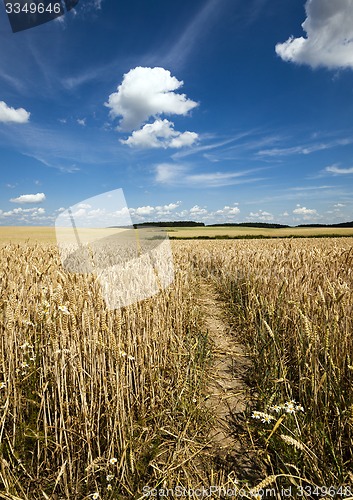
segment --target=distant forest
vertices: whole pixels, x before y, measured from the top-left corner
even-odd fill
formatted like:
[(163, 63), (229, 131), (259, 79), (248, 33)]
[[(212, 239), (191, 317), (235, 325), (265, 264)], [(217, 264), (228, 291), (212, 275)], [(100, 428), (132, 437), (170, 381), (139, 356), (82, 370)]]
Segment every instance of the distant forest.
[[(168, 221), (166, 222), (147, 222), (138, 224), (134, 224), (134, 228), (150, 226), (157, 227), (242, 227), (265, 228), (273, 229), (274, 228), (288, 228), (292, 226), (274, 223), (254, 222), (229, 223), (205, 225), (205, 224), (201, 222), (187, 221)], [(332, 224), (303, 224), (293, 227), (299, 227), (318, 228), (322, 227), (329, 228), (353, 228), (353, 221), (347, 222)]]

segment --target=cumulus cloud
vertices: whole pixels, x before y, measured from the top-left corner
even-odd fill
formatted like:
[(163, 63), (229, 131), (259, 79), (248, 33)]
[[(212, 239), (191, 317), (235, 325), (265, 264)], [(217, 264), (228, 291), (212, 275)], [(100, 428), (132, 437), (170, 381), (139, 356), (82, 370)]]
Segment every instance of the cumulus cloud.
[(313, 216), (317, 216), (318, 214), (316, 209), (309, 209), (305, 207), (301, 207), (300, 205), (297, 205), (297, 208), (293, 210), (293, 214), (306, 216), (308, 215)]
[(269, 221), (273, 220), (273, 214), (270, 213), (266, 211), (264, 211), (260, 209), (258, 212), (251, 212), (249, 213), (249, 217), (247, 217), (248, 221), (250, 219), (256, 219), (265, 221)]
[(314, 68), (321, 66), (331, 69), (338, 68), (353, 68), (353, 0), (307, 0), (305, 5), (306, 15), (306, 19), (301, 26), (306, 33), (306, 37), (302, 37), (295, 38), (292, 36), (283, 43), (278, 43), (275, 48), (276, 52), (284, 61), (288, 61), (300, 64), (306, 64)]
[(168, 114), (185, 115), (199, 104), (187, 98), (185, 94), (176, 93), (176, 90), (183, 86), (183, 82), (171, 75), (170, 71), (160, 67), (136, 67), (124, 75), (122, 83), (118, 86), (117, 91), (110, 95), (108, 101), (105, 105), (110, 108), (110, 114), (112, 118), (122, 117), (119, 124), (121, 129), (127, 131), (137, 129), (151, 117), (157, 117), (163, 114)]
[(129, 208), (128, 211), (130, 216), (134, 218), (142, 221), (147, 219), (150, 220), (159, 220), (165, 216), (169, 216), (180, 206), (181, 202), (179, 201), (174, 203), (172, 202), (166, 205), (150, 206), (151, 205), (136, 207), (138, 208)]
[(135, 209), (135, 213), (138, 215), (147, 215), (152, 214), (155, 210), (155, 208), (151, 206), (143, 206), (141, 207), (137, 207), (139, 208)]
[(325, 171), (336, 175), (346, 175), (353, 174), (353, 167), (347, 168), (340, 168), (336, 165), (332, 165), (325, 168)]
[(174, 210), (180, 206), (181, 202), (179, 201), (175, 203), (170, 203), (167, 205), (161, 206), (157, 206), (156, 209), (158, 210), (169, 211)]
[(30, 113), (25, 110), (24, 108), (20, 108), (16, 109), (8, 106), (4, 101), (0, 101), (0, 123), (17, 123), (22, 124), (28, 122), (30, 117)]
[(24, 209), (20, 207), (19, 207), (9, 211), (0, 211), (1, 213), (0, 215), (3, 217), (24, 216), (30, 216), (34, 218), (45, 215), (45, 209), (43, 208), (37, 208), (39, 207)]
[(140, 130), (134, 131), (130, 137), (126, 140), (121, 140), (120, 142), (133, 147), (144, 148), (180, 148), (186, 146), (190, 146), (197, 140), (198, 136), (196, 133), (187, 131), (183, 133), (174, 130), (174, 124), (166, 119), (162, 120), (158, 119), (153, 123), (144, 125)]
[(43, 193), (39, 193), (35, 194), (30, 194), (20, 195), (19, 197), (10, 199), (11, 202), (16, 203), (26, 204), (29, 203), (39, 203), (43, 202), (46, 198), (45, 194)]
[[(236, 215), (240, 213), (240, 210), (238, 206), (224, 206), (224, 208), (216, 211), (215, 214), (218, 215)], [(238, 203), (237, 203), (233, 205), (238, 205)]]
[(190, 214), (193, 215), (202, 215), (207, 214), (207, 210), (204, 208), (202, 208), (197, 205), (194, 205), (190, 210)]
[(77, 123), (82, 126), (86, 126), (86, 118), (82, 118), (84, 119), (77, 119)]

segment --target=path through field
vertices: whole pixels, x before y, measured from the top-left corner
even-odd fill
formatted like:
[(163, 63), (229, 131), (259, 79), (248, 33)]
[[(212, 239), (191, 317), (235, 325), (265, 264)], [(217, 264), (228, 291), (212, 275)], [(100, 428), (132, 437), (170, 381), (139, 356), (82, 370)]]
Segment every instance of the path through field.
[(239, 343), (228, 321), (225, 305), (219, 297), (214, 285), (205, 281), (201, 284), (200, 302), (206, 328), (208, 332), (209, 340), (213, 345), (213, 355), (212, 374), (210, 378), (208, 389), (209, 396), (208, 404), (215, 417), (215, 422), (210, 431), (209, 437), (219, 460), (235, 471), (240, 479), (252, 480), (261, 478), (261, 467), (256, 457), (256, 453), (247, 433), (245, 411), (249, 395), (249, 388), (244, 380), (250, 363), (243, 346)]

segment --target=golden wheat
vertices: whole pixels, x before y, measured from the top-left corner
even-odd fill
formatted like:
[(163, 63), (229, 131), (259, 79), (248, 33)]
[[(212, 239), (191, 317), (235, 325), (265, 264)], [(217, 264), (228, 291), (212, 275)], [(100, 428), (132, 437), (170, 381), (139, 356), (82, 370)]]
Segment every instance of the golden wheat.
[[(204, 400), (210, 348), (198, 305), (199, 282), (206, 279), (219, 289), (228, 305), (230, 321), (253, 357), (253, 369), (249, 375), (257, 395), (250, 410), (272, 421), (269, 411), (282, 412), (275, 430), (259, 419), (249, 419), (252, 430), (251, 440), (266, 449), (265, 460), (269, 467), (269, 478), (279, 484), (293, 469), (308, 481), (324, 484), (346, 484), (352, 466), (353, 434), (352, 419), (353, 349), (352, 242), (351, 238), (305, 240), (251, 240), (196, 242), (173, 242), (176, 274), (174, 283), (159, 295), (117, 310), (107, 310), (98, 280), (90, 274), (68, 274), (63, 270), (57, 248), (52, 245), (1, 245), (0, 250), (0, 476), (4, 498), (64, 498), (74, 500), (90, 498), (99, 492), (100, 498), (138, 498), (144, 486), (204, 485), (212, 478), (213, 484), (234, 485), (234, 470), (225, 472), (207, 464), (213, 460), (205, 448), (209, 416)], [(305, 444), (305, 450), (296, 444)]]

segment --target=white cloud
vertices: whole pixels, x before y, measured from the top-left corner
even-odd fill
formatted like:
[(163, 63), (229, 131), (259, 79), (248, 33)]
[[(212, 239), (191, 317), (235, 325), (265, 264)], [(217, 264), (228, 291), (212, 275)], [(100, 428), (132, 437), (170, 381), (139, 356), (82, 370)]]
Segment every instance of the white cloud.
[(25, 110), (24, 108), (20, 108), (16, 109), (8, 106), (4, 101), (0, 101), (0, 122), (5, 123), (17, 123), (22, 124), (28, 122), (30, 117), (30, 113)]
[(156, 206), (155, 208), (155, 212), (156, 214), (161, 216), (170, 214), (180, 206), (181, 202), (179, 201), (175, 202), (177, 203), (169, 203), (168, 205), (160, 206)]
[(187, 131), (183, 133), (174, 130), (174, 124), (166, 119), (162, 120), (158, 119), (153, 123), (144, 125), (140, 130), (134, 131), (130, 137), (126, 140), (121, 140), (120, 142), (127, 145), (140, 148), (180, 148), (186, 146), (190, 146), (197, 140), (198, 136), (196, 133)]
[(219, 20), (218, 15), (225, 11), (226, 2), (218, 0), (205, 0), (202, 4), (201, 8), (196, 15), (186, 27), (176, 42), (166, 55), (167, 56), (161, 58), (168, 64), (173, 64), (174, 68), (184, 61), (190, 53), (194, 50), (195, 46), (199, 48), (202, 47), (202, 39), (208, 36), (211, 25), (215, 23), (218, 24)]
[(171, 203), (162, 207), (156, 207), (156, 209), (160, 209), (167, 211), (165, 210), (171, 211), (169, 210), (174, 210), (180, 206), (181, 202), (179, 201), (175, 203)]
[(82, 118), (84, 119), (77, 119), (77, 123), (82, 126), (86, 126), (86, 118)]
[(135, 209), (135, 213), (138, 215), (148, 215), (152, 214), (155, 210), (155, 208), (151, 206), (144, 206), (142, 207), (137, 207), (139, 208)]
[[(215, 214), (218, 215), (236, 215), (240, 213), (240, 209), (236, 206), (224, 206), (224, 208), (216, 211)], [(233, 205), (238, 205), (237, 203)]]
[(229, 185), (233, 185), (257, 181), (262, 179), (257, 178), (245, 179), (241, 179), (242, 176), (246, 175), (247, 172), (231, 172), (227, 173), (217, 172), (211, 173), (205, 173), (195, 174), (189, 175), (185, 177), (185, 181), (189, 186), (206, 187), (221, 187)]
[(254, 213), (252, 212), (249, 213), (249, 217), (247, 217), (248, 221), (250, 219), (256, 219), (265, 221), (269, 221), (273, 220), (273, 214), (270, 213), (266, 211), (260, 210), (259, 211)]
[(344, 175), (353, 174), (353, 167), (347, 168), (340, 168), (336, 165), (332, 165), (325, 168), (326, 173), (327, 172), (338, 175)]
[(307, 216), (305, 215), (317, 216), (318, 214), (316, 209), (309, 209), (305, 207), (301, 207), (300, 205), (297, 205), (297, 208), (293, 210), (293, 214), (302, 215)]
[(153, 214), (154, 216), (167, 215), (178, 208), (182, 202), (178, 201), (174, 203), (172, 202), (166, 205), (154, 206), (143, 206), (135, 208), (129, 208), (129, 212), (132, 216), (136, 216), (140, 217), (151, 215)]
[(122, 130), (133, 130), (138, 128), (151, 117), (157, 117), (163, 114), (168, 114), (185, 115), (199, 104), (187, 98), (185, 94), (179, 94), (174, 91), (183, 86), (183, 81), (179, 81), (166, 69), (159, 67), (136, 67), (124, 75), (122, 83), (118, 86), (117, 91), (110, 95), (108, 101), (105, 105), (110, 108), (110, 115), (114, 118), (121, 116), (122, 117), (119, 124)]
[(261, 178), (243, 178), (247, 175), (258, 169), (235, 172), (216, 172), (206, 173), (190, 174), (187, 167), (179, 164), (164, 163), (158, 165), (155, 167), (156, 175), (155, 179), (157, 183), (193, 187), (219, 187), (259, 181)]
[(207, 214), (207, 210), (204, 208), (199, 207), (197, 204), (190, 209), (190, 214), (197, 215), (202, 215)]
[(334, 207), (339, 209), (340, 208), (344, 207), (346, 205), (339, 203), (338, 203), (334, 205)]
[(155, 178), (156, 182), (163, 184), (168, 184), (173, 182), (177, 178), (183, 177), (186, 169), (183, 165), (163, 163), (156, 166), (156, 176)]
[(12, 210), (6, 212), (0, 211), (1, 212), (1, 216), (5, 217), (18, 216), (30, 216), (33, 218), (44, 215), (45, 213), (45, 209), (43, 208), (37, 208), (39, 207), (24, 209), (20, 207), (19, 207)]
[(277, 54), (285, 61), (294, 62), (300, 64), (306, 64), (314, 68), (321, 66), (331, 69), (338, 68), (353, 68), (353, 0), (307, 0), (305, 7), (307, 18), (301, 26), (306, 33), (306, 37), (301, 36), (297, 38), (291, 37), (284, 43), (278, 43), (275, 48)]
[(10, 199), (11, 202), (16, 203), (26, 204), (29, 203), (39, 203), (43, 202), (46, 198), (45, 194), (43, 193), (39, 193), (35, 194), (29, 194), (18, 196), (20, 197)]

